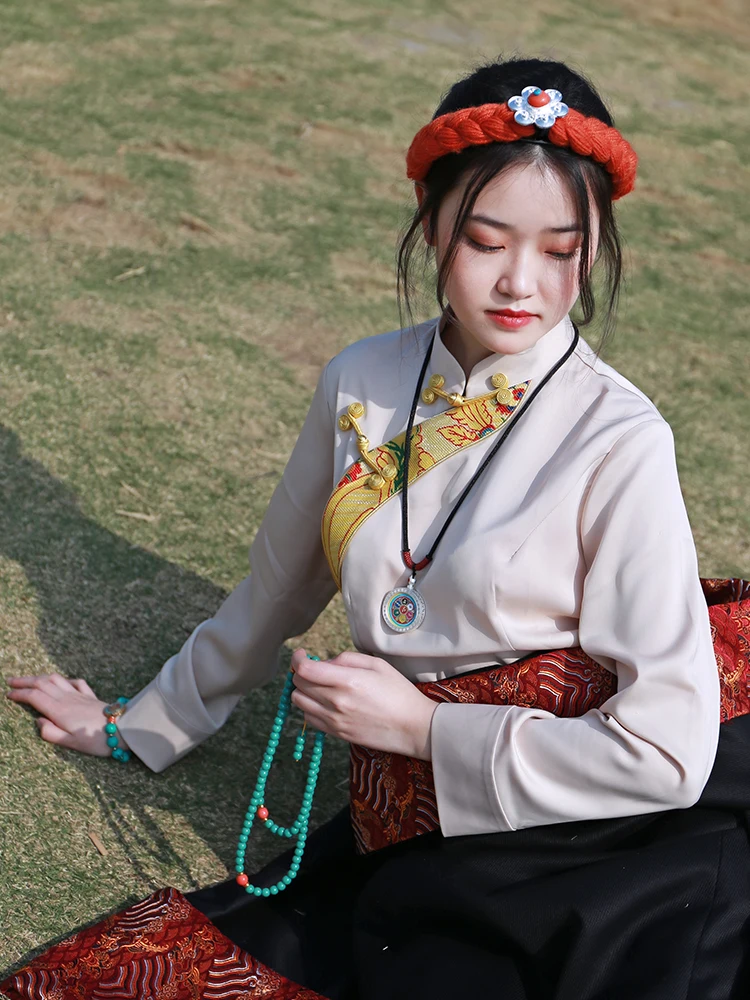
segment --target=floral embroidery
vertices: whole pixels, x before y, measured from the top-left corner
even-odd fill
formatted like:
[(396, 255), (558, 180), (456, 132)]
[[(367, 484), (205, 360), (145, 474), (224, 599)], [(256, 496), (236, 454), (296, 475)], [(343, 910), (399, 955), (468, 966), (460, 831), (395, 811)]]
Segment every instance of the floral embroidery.
[[(404, 432), (394, 439), (370, 451), (371, 459), (378, 470), (393, 465), (397, 471), (396, 478), (389, 480), (383, 476), (383, 484), (376, 488), (370, 485), (371, 471), (360, 459), (353, 463), (341, 478), (328, 501), (323, 516), (321, 529), (323, 545), (334, 580), (341, 587), (341, 565), (350, 541), (360, 526), (378, 507), (401, 491), (404, 477)], [(409, 476), (409, 485), (436, 465), (454, 455), (460, 449), (474, 445), (488, 435), (498, 431), (521, 401), (529, 385), (528, 381), (509, 388), (511, 402), (498, 403), (493, 393), (469, 401), (459, 407), (453, 407), (422, 422), (413, 428)]]
[[(438, 702), (510, 705), (539, 708), (563, 718), (578, 717), (595, 708), (599, 708), (617, 692), (617, 678), (578, 647), (545, 652), (514, 663), (455, 677), (416, 685), (421, 692)], [(350, 800), (351, 818), (358, 850), (364, 854), (440, 828), (431, 763), (399, 755), (372, 750), (352, 744), (350, 748)], [(706, 598), (720, 684), (720, 723), (750, 713), (750, 581), (702, 579), (701, 584)]]

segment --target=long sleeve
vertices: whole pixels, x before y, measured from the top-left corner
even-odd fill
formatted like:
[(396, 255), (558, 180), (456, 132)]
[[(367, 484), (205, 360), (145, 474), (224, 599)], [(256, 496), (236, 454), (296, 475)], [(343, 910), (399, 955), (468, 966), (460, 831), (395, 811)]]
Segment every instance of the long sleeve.
[(321, 376), (299, 437), (249, 552), (251, 572), (224, 601), (215, 616), (197, 626), (178, 653), (169, 659), (151, 682), (132, 699), (118, 726), (127, 742), (148, 767), (158, 772), (175, 762), (222, 726), (244, 693), (265, 683), (275, 674), (280, 646), (286, 639), (306, 631), (329, 602), (336, 590), (321, 544), (320, 525), (322, 512), (333, 484), (334, 425), (326, 390), (327, 367)]
[(545, 711), (520, 707), (440, 704), (434, 713), (431, 738), (440, 826), (447, 836), (519, 829), (558, 822), (615, 817), (694, 805), (707, 781), (718, 745), (719, 686), (706, 603), (700, 587), (696, 552), (678, 480), (671, 428), (658, 418), (644, 420), (620, 436), (593, 474), (580, 507), (578, 534), (586, 569), (580, 608), (579, 643), (591, 657), (618, 675), (618, 691), (599, 708), (574, 719), (560, 719)]

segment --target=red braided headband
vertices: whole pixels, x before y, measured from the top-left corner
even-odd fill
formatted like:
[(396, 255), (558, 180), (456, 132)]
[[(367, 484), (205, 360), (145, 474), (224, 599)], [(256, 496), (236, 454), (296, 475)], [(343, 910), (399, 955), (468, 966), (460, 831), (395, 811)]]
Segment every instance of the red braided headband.
[[(589, 157), (602, 164), (613, 178), (613, 201), (633, 190), (637, 165), (637, 154), (620, 132), (596, 118), (587, 116), (559, 102), (559, 92), (524, 88), (524, 97), (512, 98), (516, 108), (526, 107), (527, 111), (515, 110), (509, 103), (489, 104), (463, 109), (440, 116), (421, 129), (413, 139), (407, 155), (407, 177), (415, 182), (423, 180), (433, 162), (447, 153), (457, 153), (468, 147), (498, 142), (511, 142), (534, 135), (536, 124), (549, 122), (552, 116), (544, 105), (551, 102), (542, 95), (558, 95), (557, 114), (549, 128), (547, 138), (556, 145), (569, 148), (580, 155)], [(537, 114), (546, 116), (534, 123), (520, 125), (518, 117), (532, 121), (537, 107)]]

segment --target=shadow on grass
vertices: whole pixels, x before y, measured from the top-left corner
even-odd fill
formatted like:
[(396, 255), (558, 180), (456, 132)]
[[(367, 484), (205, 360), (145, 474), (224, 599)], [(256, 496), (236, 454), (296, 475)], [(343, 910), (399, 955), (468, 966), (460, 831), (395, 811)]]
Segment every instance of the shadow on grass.
[[(84, 677), (102, 699), (135, 693), (153, 677), (167, 657), (176, 652), (197, 623), (212, 615), (227, 594), (213, 583), (118, 536), (85, 515), (74, 493), (37, 461), (23, 454), (17, 434), (0, 425), (0, 553), (21, 566), (36, 596), (38, 636), (56, 670), (68, 677)], [(204, 887), (211, 879), (198, 880), (193, 872), (208, 865), (215, 871), (218, 858), (232, 870), (237, 839), (284, 680), (283, 668), (275, 680), (241, 703), (219, 733), (161, 774), (154, 774), (137, 760), (125, 767), (60, 748), (48, 748), (81, 776), (65, 778), (59, 793), (79, 823), (88, 824), (95, 799), (94, 822), (113, 851), (111, 863), (94, 855), (80, 866), (90, 902), (82, 898), (85, 921), (26, 953), (0, 974), (0, 980), (61, 939), (129, 905), (167, 882), (186, 892)], [(325, 754), (311, 820), (312, 829), (339, 810), (346, 802), (348, 745), (332, 740)], [(289, 726), (271, 782), (271, 795), (280, 815), (297, 813), (305, 774), (291, 760), (296, 732)], [(99, 912), (97, 886), (105, 865), (123, 887), (123, 898), (107, 912)], [(256, 870), (280, 853), (277, 839), (260, 837), (247, 853), (248, 870)], [(179, 850), (186, 824), (191, 831), (184, 851)], [(28, 739), (39, 739), (34, 726)], [(10, 797), (23, 791), (9, 788)]]
[[(138, 691), (156, 672), (165, 658), (175, 652), (196, 624), (213, 613), (226, 593), (209, 581), (133, 544), (95, 523), (81, 511), (75, 495), (38, 462), (23, 454), (17, 434), (0, 426), (0, 553), (20, 565), (34, 590), (38, 607), (38, 635), (56, 670), (69, 677), (84, 676), (101, 698)], [(226, 745), (220, 751), (209, 750), (168, 776), (156, 775), (137, 763), (135, 768), (114, 768), (111, 762), (55, 748), (79, 773), (100, 805), (99, 821), (108, 825), (107, 839), (122, 850), (140, 884), (158, 885), (142, 860), (152, 858), (156, 869), (167, 867), (192, 888), (199, 887), (188, 866), (144, 807), (148, 805), (185, 815), (197, 836), (227, 859), (233, 832), (219, 830), (232, 821), (217, 822), (217, 817), (226, 817), (228, 803), (237, 800), (237, 773), (233, 773)], [(64, 790), (74, 811), (78, 807), (82, 821), (91, 810), (91, 796), (73, 780)], [(242, 749), (237, 768), (253, 757), (253, 745)], [(86, 924), (103, 916), (92, 913)]]
[(68, 676), (85, 676), (91, 684), (132, 690), (134, 682), (148, 681), (161, 661), (176, 650), (197, 622), (212, 614), (226, 593), (211, 582), (110, 532), (82, 513), (74, 493), (36, 461), (22, 454), (17, 435), (0, 425), (0, 552), (21, 566), (36, 593), (39, 609), (38, 636), (59, 671)]

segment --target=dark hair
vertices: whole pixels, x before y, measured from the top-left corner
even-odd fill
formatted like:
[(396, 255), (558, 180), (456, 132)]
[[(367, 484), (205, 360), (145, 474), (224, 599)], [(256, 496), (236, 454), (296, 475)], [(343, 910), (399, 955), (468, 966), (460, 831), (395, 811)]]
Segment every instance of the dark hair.
[[(512, 165), (534, 163), (553, 169), (569, 189), (582, 235), (578, 280), (582, 316), (578, 324), (588, 326), (596, 315), (596, 302), (588, 266), (591, 241), (589, 191), (599, 212), (599, 244), (596, 263), (603, 262), (606, 307), (597, 354), (614, 330), (622, 273), (621, 243), (612, 203), (612, 179), (602, 164), (547, 141), (547, 131), (538, 129), (532, 138), (470, 147), (438, 158), (431, 166), (424, 180), (425, 196), (401, 238), (397, 254), (398, 294), (402, 325), (413, 325), (412, 299), (418, 285), (413, 273), (414, 256), (421, 247), (425, 252), (423, 260), (425, 268), (432, 258), (421, 237), (424, 218), (433, 226), (444, 198), (462, 179), (467, 181), (448, 246), (436, 274), (436, 293), (441, 310), (445, 309), (444, 293), (446, 281), (461, 240), (463, 229), (479, 194), (490, 181)], [(529, 85), (560, 90), (568, 106), (612, 126), (614, 121), (594, 88), (585, 78), (562, 63), (548, 60), (514, 58), (482, 66), (452, 87), (435, 112), (434, 118), (461, 109), (491, 103), (503, 103)]]

